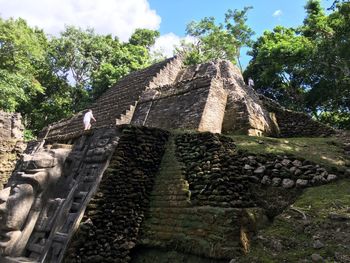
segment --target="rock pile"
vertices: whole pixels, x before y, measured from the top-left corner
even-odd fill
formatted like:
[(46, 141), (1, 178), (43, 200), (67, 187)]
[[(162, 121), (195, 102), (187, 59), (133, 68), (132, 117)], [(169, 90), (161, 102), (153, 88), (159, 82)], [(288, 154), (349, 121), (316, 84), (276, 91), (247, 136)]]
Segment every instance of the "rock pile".
[(206, 205), (224, 207), (249, 207), (256, 206), (258, 201), (254, 193), (255, 185), (270, 187), (277, 187), (285, 189), (309, 187), (324, 184), (336, 180), (340, 174), (336, 171), (331, 172), (317, 164), (292, 156), (268, 155), (256, 155), (236, 150), (233, 141), (228, 138), (217, 134), (205, 133), (199, 134), (186, 134), (180, 135), (176, 138), (177, 152), (178, 159), (184, 164), (184, 172), (189, 183), (189, 187), (191, 191), (191, 201), (196, 201), (200, 205)]
[(164, 150), (164, 146), (168, 137), (168, 133), (159, 129), (141, 128), (133, 128), (125, 127), (115, 152), (101, 182), (98, 190), (88, 206), (78, 232), (75, 237), (66, 256), (66, 262), (130, 262), (129, 252), (134, 247), (138, 236), (140, 225), (144, 217), (144, 213), (149, 206), (149, 196), (153, 186), (154, 181), (154, 177), (158, 169)]
[(275, 114), (276, 122), (278, 123), (279, 133), (279, 137), (299, 137), (303, 136), (308, 137), (315, 137), (322, 136), (324, 137), (329, 136), (335, 133), (335, 130), (328, 126), (322, 123), (316, 121), (312, 119), (306, 113), (292, 111), (284, 108), (279, 104), (277, 102), (262, 95), (259, 95), (260, 99), (263, 103), (264, 107), (271, 113)]
[(6, 184), (7, 181), (11, 173), (15, 166), (17, 157), (17, 153), (21, 153), (20, 149), (17, 149), (16, 144), (14, 141), (0, 140), (0, 190), (3, 189), (3, 185)]
[(7, 181), (12, 172), (15, 167), (16, 162), (20, 154), (24, 151), (25, 145), (23, 142), (23, 126), (21, 123), (21, 115), (18, 113), (8, 113), (0, 111), (0, 190), (3, 189), (3, 186)]

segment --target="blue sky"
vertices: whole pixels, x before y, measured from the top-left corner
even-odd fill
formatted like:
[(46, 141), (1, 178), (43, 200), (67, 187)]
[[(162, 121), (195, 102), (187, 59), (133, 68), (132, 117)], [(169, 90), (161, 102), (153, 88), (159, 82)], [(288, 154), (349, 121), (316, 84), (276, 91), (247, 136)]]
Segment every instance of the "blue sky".
[[(161, 35), (153, 49), (161, 52), (167, 56), (171, 56), (175, 45), (179, 44), (182, 39), (186, 39), (185, 34), (186, 25), (193, 20), (199, 20), (207, 16), (213, 16), (218, 21), (223, 21), (224, 13), (229, 9), (241, 9), (245, 6), (250, 6), (254, 8), (248, 12), (248, 24), (256, 33), (255, 38), (262, 34), (264, 30), (272, 30), (276, 25), (291, 26), (300, 25), (305, 17), (304, 6), (307, 0), (178, 0), (173, 1), (169, 0), (10, 0), (0, 0), (0, 16), (6, 19), (10, 17), (22, 17), (32, 26), (37, 26), (50, 35), (57, 35), (64, 30), (65, 25), (73, 25), (83, 29), (92, 28), (99, 34), (111, 34), (118, 37), (122, 41), (127, 41), (136, 28), (146, 28), (160, 31)], [(321, 0), (324, 8), (331, 6), (332, 0)], [(243, 55), (242, 64), (246, 66), (250, 58)]]
[[(303, 21), (305, 14), (304, 7), (307, 0), (295, 0), (291, 1), (285, 0), (218, 0), (214, 1), (210, 0), (179, 0), (175, 1), (157, 0), (149, 0), (150, 7), (156, 10), (157, 14), (161, 17), (161, 21), (159, 30), (162, 36), (172, 32), (179, 37), (184, 37), (185, 33), (186, 24), (193, 20), (198, 21), (202, 18), (208, 16), (213, 16), (218, 21), (222, 22), (224, 18), (224, 13), (229, 9), (242, 9), (246, 6), (251, 6), (254, 8), (249, 11), (247, 24), (256, 32), (254, 38), (259, 36), (266, 30), (272, 30), (275, 26), (280, 25), (290, 27), (300, 25)], [(323, 7), (328, 8), (332, 2), (331, 0), (322, 0)], [(243, 64), (248, 65), (249, 57), (243, 54), (242, 59)]]

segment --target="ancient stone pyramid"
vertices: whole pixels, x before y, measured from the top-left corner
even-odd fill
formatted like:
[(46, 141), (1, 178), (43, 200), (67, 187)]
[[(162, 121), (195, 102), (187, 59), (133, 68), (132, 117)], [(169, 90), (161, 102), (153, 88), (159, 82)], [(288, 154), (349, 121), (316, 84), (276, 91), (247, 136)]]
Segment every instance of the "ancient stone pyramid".
[[(250, 87), (246, 85), (238, 68), (228, 61), (224, 60), (219, 60), (195, 66), (186, 67), (182, 62), (181, 58), (173, 57), (142, 70), (131, 73), (122, 79), (105, 93), (90, 107), (93, 111), (97, 121), (92, 128), (111, 127), (122, 124), (128, 124), (169, 129), (192, 129), (200, 131), (208, 131), (216, 133), (225, 132), (232, 132), (251, 135), (288, 136), (311, 136), (328, 135), (333, 131), (329, 128), (311, 120), (307, 115), (282, 109), (278, 104), (258, 94)], [(70, 118), (53, 124), (42, 132), (50, 141), (64, 141), (82, 134), (83, 127), (82, 122), (83, 111)]]
[[(130, 262), (130, 253), (137, 243), (162, 247), (162, 243), (170, 247), (175, 243), (184, 247), (195, 244), (199, 248), (192, 251), (197, 258), (203, 256), (218, 260), (231, 258), (241, 252), (242, 240), (249, 240), (249, 213), (254, 213), (258, 216), (262, 211), (254, 200), (248, 200), (254, 189), (267, 181), (262, 168), (252, 166), (251, 160), (245, 156), (238, 156), (233, 143), (226, 137), (213, 133), (234, 132), (252, 135), (294, 136), (326, 135), (332, 133), (331, 129), (311, 120), (307, 115), (282, 109), (279, 105), (259, 95), (245, 84), (239, 70), (228, 61), (219, 60), (191, 67), (184, 66), (181, 59), (174, 57), (126, 76), (99, 98), (91, 107), (97, 120), (91, 131), (83, 132), (82, 112), (68, 119), (55, 123), (43, 130), (41, 138), (28, 147), (4, 189), (0, 190), (0, 262), (126, 262)], [(208, 132), (204, 133), (174, 136), (167, 129), (188, 129)], [(140, 241), (141, 226), (147, 213), (152, 213), (143, 230), (145, 235)], [(295, 187), (294, 179), (288, 181), (288, 187)], [(305, 187), (312, 182), (311, 178), (304, 183)], [(282, 162), (273, 156), (272, 162)], [(282, 160), (290, 166), (291, 160)], [(150, 206), (150, 195), (154, 200)], [(197, 229), (199, 223), (204, 229)], [(301, 161), (293, 160), (299, 165)], [(215, 246), (209, 247), (212, 242)]]

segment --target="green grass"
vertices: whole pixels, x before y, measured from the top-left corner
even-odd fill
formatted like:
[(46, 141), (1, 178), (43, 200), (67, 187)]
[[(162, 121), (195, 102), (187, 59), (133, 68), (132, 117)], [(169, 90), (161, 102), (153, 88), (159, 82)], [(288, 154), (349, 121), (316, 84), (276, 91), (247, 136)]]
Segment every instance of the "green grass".
[[(330, 184), (306, 189), (292, 206), (305, 213), (307, 217), (307, 222), (300, 218), (300, 215), (288, 209), (274, 219), (272, 224), (258, 233), (258, 235), (264, 238), (252, 243), (251, 250), (247, 257), (242, 259), (242, 262), (277, 262), (298, 262), (303, 259), (311, 259), (311, 255), (315, 252), (325, 258), (331, 258), (331, 261), (325, 262), (332, 262), (335, 251), (340, 252), (348, 256), (350, 252), (345, 248), (348, 244), (350, 238), (345, 238), (341, 241), (333, 239), (337, 234), (334, 228), (345, 227), (343, 222), (334, 222), (328, 219), (328, 215), (332, 213), (350, 216), (350, 179), (344, 179)], [(313, 241), (313, 235), (316, 234), (322, 236), (325, 247), (320, 249), (316, 249), (312, 247)], [(282, 251), (277, 251), (270, 245), (273, 240), (280, 240), (284, 245)], [(306, 232), (299, 226), (306, 222), (311, 227), (312, 231)], [(345, 237), (348, 230), (348, 228), (345, 228)]]
[[(345, 166), (350, 166), (350, 159), (344, 155), (344, 152), (338, 139), (334, 137), (303, 137), (283, 138), (261, 137), (242, 135), (221, 134), (227, 136), (233, 139), (238, 149), (246, 150), (249, 152), (257, 154), (264, 154), (268, 153), (282, 155), (293, 155), (325, 166), (329, 168), (334, 167), (341, 170), (344, 170)], [(199, 131), (182, 129), (172, 130), (173, 135), (178, 135), (186, 133), (197, 133)]]
[(24, 141), (27, 142), (32, 141), (30, 140), (35, 140), (37, 139), (36, 136), (35, 136), (33, 131), (28, 129), (25, 129), (24, 132)]
[(350, 160), (345, 156), (341, 147), (341, 143), (335, 138), (330, 137), (326, 138), (280, 138), (260, 137), (237, 135), (229, 135), (237, 145), (238, 149), (246, 150), (253, 153), (260, 154), (268, 153), (275, 154), (291, 154), (301, 158), (305, 159), (330, 167), (335, 167), (343, 170), (345, 165), (350, 165)]
[(342, 180), (335, 183), (307, 189), (302, 196), (302, 197), (297, 200), (294, 206), (299, 208), (309, 214), (314, 216), (323, 217), (327, 216), (330, 212), (343, 213), (349, 213), (348, 211), (350, 207), (350, 180)]

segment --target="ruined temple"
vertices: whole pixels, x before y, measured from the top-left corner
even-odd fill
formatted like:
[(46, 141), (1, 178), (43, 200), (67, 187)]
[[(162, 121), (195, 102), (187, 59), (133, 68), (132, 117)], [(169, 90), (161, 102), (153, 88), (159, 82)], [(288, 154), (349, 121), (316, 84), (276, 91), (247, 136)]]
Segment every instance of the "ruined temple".
[(24, 151), (25, 145), (23, 142), (23, 132), (24, 128), (21, 121), (21, 115), (17, 113), (8, 113), (0, 111), (0, 190), (3, 189), (3, 184), (5, 184), (10, 176), (15, 167), (16, 161), (19, 155)]
[[(188, 129), (218, 133), (232, 132), (251, 135), (260, 135), (288, 137), (293, 136), (313, 136), (328, 135), (334, 132), (330, 128), (310, 119), (307, 115), (283, 109), (275, 102), (265, 97), (259, 95), (250, 87), (245, 84), (239, 69), (230, 62), (225, 60), (219, 60), (194, 66), (186, 67), (179, 56), (161, 62), (143, 70), (134, 72), (121, 79), (116, 85), (109, 89), (90, 107), (94, 113), (97, 121), (93, 128), (112, 127), (123, 124), (131, 124), (137, 126), (155, 127), (166, 129)], [(82, 119), (83, 111), (71, 118), (53, 124), (43, 131), (47, 139), (53, 141), (65, 141), (82, 134)]]
[[(240, 71), (227, 60), (219, 60), (194, 66), (186, 67), (180, 57), (174, 57), (128, 75), (103, 94), (91, 107), (97, 121), (89, 131), (83, 131), (82, 112), (45, 128), (36, 142), (30, 144), (5, 187), (0, 193), (0, 262), (152, 262), (162, 259), (166, 262), (226, 262), (249, 250), (249, 241), (257, 227), (256, 221), (263, 222), (277, 213), (281, 207), (265, 206), (271, 192), (280, 196), (289, 191), (291, 199), (299, 189), (327, 183), (341, 176), (293, 157), (269, 156), (251, 156), (236, 150), (234, 142), (219, 133), (234, 133), (261, 136), (326, 136), (332, 134), (332, 129), (312, 120), (306, 115), (284, 109), (274, 102), (258, 94), (245, 84)], [(173, 260), (170, 252), (177, 253)]]

